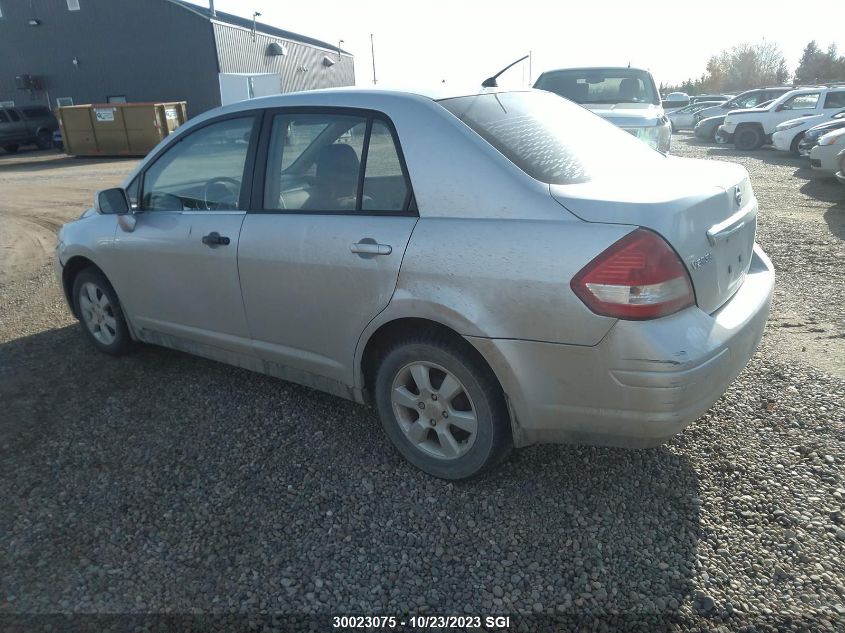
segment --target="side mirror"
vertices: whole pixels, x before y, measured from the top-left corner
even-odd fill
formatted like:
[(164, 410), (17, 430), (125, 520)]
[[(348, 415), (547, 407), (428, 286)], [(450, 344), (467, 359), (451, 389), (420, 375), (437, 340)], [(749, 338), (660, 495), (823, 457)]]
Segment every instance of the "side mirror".
[(120, 215), (130, 213), (130, 202), (126, 191), (121, 188), (112, 188), (97, 192), (95, 199), (95, 209), (102, 214), (115, 214)]
[(781, 104), (776, 107), (775, 111), (778, 112), (789, 109), (789, 106), (788, 106), (784, 104)]

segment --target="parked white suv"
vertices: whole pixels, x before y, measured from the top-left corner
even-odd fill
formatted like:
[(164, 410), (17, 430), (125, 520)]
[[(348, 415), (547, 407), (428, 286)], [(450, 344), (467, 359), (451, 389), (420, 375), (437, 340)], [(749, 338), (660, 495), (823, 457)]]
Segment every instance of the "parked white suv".
[(792, 90), (772, 102), (768, 107), (743, 110), (735, 110), (728, 113), (719, 131), (722, 137), (733, 142), (738, 150), (752, 150), (772, 141), (772, 136), (778, 123), (805, 116), (813, 116), (827, 112), (832, 114), (842, 109), (842, 104), (845, 97), (845, 86), (830, 87), (819, 86)]

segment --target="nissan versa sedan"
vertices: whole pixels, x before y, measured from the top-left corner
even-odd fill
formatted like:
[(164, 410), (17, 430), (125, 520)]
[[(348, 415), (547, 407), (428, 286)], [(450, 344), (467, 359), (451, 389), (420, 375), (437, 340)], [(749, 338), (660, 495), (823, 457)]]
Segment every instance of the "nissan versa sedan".
[(405, 458), (429, 474), (448, 479), (471, 477), (501, 459), (510, 448), (545, 442), (576, 442), (634, 447), (661, 444), (705, 413), (747, 363), (763, 333), (774, 285), (773, 265), (755, 242), (757, 203), (745, 169), (734, 164), (667, 157), (589, 111), (546, 91), (492, 91), (442, 98), (390, 91), (350, 89), (319, 91), (256, 99), (204, 113), (161, 142), (120, 187), (99, 192), (94, 207), (60, 230), (56, 270), (72, 310), (93, 346), (108, 354), (124, 354), (137, 342), (161, 345), (258, 371), (375, 406), (387, 436)]

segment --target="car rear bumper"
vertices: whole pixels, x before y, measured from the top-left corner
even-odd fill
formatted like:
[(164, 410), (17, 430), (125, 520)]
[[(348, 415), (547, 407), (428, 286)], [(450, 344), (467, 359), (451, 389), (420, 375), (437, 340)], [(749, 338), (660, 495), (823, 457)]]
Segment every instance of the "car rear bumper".
[(767, 256), (755, 245), (753, 260), (743, 285), (730, 300), (712, 315), (694, 307), (654, 321), (618, 321), (601, 342), (593, 347), (563, 345), (523, 340), (468, 338), (490, 363), (503, 385), (514, 415), (515, 445), (566, 442), (637, 447), (658, 445), (679, 432), (707, 411), (750, 360), (761, 339), (769, 311), (774, 283), (774, 270)]

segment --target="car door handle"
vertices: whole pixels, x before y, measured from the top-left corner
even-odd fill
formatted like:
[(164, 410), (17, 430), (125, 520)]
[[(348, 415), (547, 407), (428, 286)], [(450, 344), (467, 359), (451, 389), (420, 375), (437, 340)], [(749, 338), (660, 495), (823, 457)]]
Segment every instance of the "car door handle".
[(366, 256), (389, 255), (392, 253), (392, 248), (390, 245), (377, 243), (373, 241), (361, 241), (351, 245), (351, 252), (357, 254)]
[(202, 237), (202, 243), (206, 245), (211, 247), (219, 245), (230, 245), (230, 238), (225, 236), (221, 236), (218, 232), (212, 232)]

